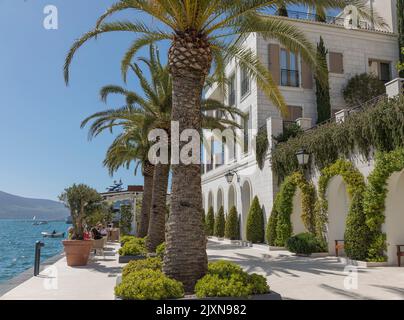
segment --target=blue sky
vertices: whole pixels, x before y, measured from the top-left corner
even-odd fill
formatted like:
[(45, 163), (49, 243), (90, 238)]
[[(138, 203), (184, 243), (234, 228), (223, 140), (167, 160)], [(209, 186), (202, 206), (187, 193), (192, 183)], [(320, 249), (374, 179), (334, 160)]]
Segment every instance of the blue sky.
[[(124, 184), (143, 184), (143, 179), (140, 174), (134, 177), (133, 170), (122, 169), (116, 173), (114, 178), (110, 177), (102, 164), (107, 146), (112, 142), (113, 136), (107, 133), (90, 142), (87, 139), (87, 131), (79, 128), (81, 120), (90, 114), (107, 108), (99, 99), (98, 92), (103, 85), (112, 84), (122, 84), (120, 72), (120, 60), (134, 36), (129, 34), (115, 34), (105, 35), (89, 43), (79, 51), (72, 65), (70, 86), (66, 88), (63, 78), (62, 69), (65, 56), (74, 39), (92, 28), (96, 20), (114, 0), (0, 0), (0, 40), (2, 44), (0, 54), (0, 108), (1, 112), (0, 135), (0, 190), (22, 196), (55, 199), (65, 187), (73, 183), (86, 183), (101, 191), (111, 184), (114, 179), (122, 178)], [(58, 7), (59, 23), (59, 30), (47, 30), (43, 27), (44, 7), (50, 4)], [(118, 99), (111, 99), (108, 107), (119, 107), (123, 103)], [(129, 81), (128, 85), (133, 89), (137, 87), (136, 83)], [(116, 18), (128, 17), (131, 12)], [(146, 19), (137, 14), (137, 19)], [(161, 52), (166, 52), (163, 45)]]

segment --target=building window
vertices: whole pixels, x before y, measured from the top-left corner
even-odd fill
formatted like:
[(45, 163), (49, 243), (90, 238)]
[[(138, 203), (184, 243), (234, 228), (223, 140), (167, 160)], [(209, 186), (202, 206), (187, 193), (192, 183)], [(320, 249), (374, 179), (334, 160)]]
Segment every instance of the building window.
[(391, 81), (391, 63), (389, 62), (374, 60), (369, 60), (369, 72), (373, 74), (380, 80), (385, 83)]
[(229, 85), (229, 96), (228, 100), (229, 106), (234, 106), (236, 101), (236, 77), (234, 73), (230, 78)]
[(250, 81), (248, 73), (246, 69), (245, 68), (241, 68), (241, 74), (240, 78), (241, 82), (241, 98), (242, 98), (247, 94), (249, 93), (250, 89)]
[(243, 120), (243, 153), (248, 153), (249, 151), (249, 123), (250, 117), (249, 112)]
[(299, 75), (298, 61), (298, 57), (296, 54), (285, 49), (281, 49), (280, 58), (281, 80), (281, 86), (298, 87), (300, 86)]

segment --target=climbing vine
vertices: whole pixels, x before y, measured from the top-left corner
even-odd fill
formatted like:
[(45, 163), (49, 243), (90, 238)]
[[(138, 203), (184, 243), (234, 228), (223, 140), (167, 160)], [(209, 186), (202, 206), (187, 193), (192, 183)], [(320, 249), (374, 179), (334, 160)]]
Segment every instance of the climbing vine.
[(303, 175), (299, 172), (296, 172), (285, 179), (280, 188), (280, 191), (275, 198), (273, 209), (267, 225), (267, 233), (266, 237), (269, 245), (284, 246), (287, 239), (291, 237), (292, 233), (292, 226), (290, 218), (293, 210), (293, 198), (296, 192), (297, 188), (300, 188), (302, 195), (302, 210), (303, 212), (301, 217), (305, 226), (310, 232), (314, 232), (314, 206), (316, 194), (313, 184), (307, 182)]
[(371, 261), (386, 261), (385, 250), (387, 249), (386, 244), (386, 236), (382, 231), (382, 225), (385, 221), (385, 202), (388, 191), (387, 187), (389, 178), (394, 172), (398, 172), (404, 170), (404, 149), (400, 148), (388, 153), (377, 153), (376, 158), (376, 163), (374, 169), (368, 178), (368, 184), (364, 198), (364, 210), (366, 217), (366, 223), (371, 232), (371, 243), (368, 249), (368, 259)]
[(328, 202), (326, 192), (330, 181), (334, 176), (341, 175), (347, 186), (347, 191), (351, 200), (346, 223), (345, 236), (345, 249), (347, 256), (353, 259), (360, 260), (366, 259), (369, 240), (369, 229), (366, 224), (366, 218), (363, 209), (363, 197), (366, 187), (363, 175), (356, 169), (352, 163), (346, 160), (339, 159), (333, 164), (323, 169), (319, 181), (319, 196), (316, 205), (316, 236), (321, 241), (326, 241), (324, 236), (326, 232), (325, 227), (328, 220)]
[(313, 164), (314, 168), (320, 170), (331, 165), (340, 158), (350, 158), (352, 154), (358, 154), (366, 158), (370, 158), (374, 149), (387, 152), (400, 147), (404, 147), (404, 98), (402, 95), (395, 99), (384, 99), (375, 104), (370, 102), (362, 108), (362, 111), (351, 113), (349, 117), (342, 123), (331, 122), (320, 126), (313, 130), (307, 131), (303, 134), (277, 145), (271, 156), (271, 164), (280, 181), (299, 169), (295, 153), (304, 146), (308, 152), (312, 154)]

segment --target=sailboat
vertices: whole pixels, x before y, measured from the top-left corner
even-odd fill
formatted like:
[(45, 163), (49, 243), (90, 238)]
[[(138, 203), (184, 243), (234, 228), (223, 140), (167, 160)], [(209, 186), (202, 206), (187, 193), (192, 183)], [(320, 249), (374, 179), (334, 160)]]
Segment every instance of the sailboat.
[(33, 225), (37, 226), (35, 225), (41, 225), (48, 224), (48, 222), (46, 221), (36, 221), (36, 216), (34, 216), (32, 220), (34, 221), (33, 224)]

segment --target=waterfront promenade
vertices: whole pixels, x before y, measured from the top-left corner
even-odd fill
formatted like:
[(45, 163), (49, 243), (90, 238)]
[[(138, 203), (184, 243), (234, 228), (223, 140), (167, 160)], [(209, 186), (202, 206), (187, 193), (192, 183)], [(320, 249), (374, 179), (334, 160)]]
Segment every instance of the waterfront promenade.
[[(236, 263), (243, 267), (247, 272), (256, 272), (266, 277), (272, 290), (280, 294), (283, 299), (312, 300), (333, 299), (404, 299), (404, 269), (396, 267), (358, 268), (352, 279), (345, 265), (333, 257), (312, 258), (308, 257), (298, 257), (287, 251), (270, 251), (263, 246), (259, 247), (241, 247), (221, 241), (209, 240), (207, 253), (210, 261), (225, 259)], [(109, 243), (104, 257), (98, 256), (85, 267), (68, 267), (64, 257), (52, 265), (46, 267), (39, 277), (32, 277), (2, 296), (0, 300), (101, 300), (114, 300), (114, 289), (117, 277), (121, 274), (123, 265), (118, 263), (118, 243)]]
[(108, 243), (105, 253), (105, 258), (102, 256), (97, 256), (92, 259), (86, 267), (68, 267), (66, 263), (66, 258), (63, 257), (53, 264), (45, 267), (38, 277), (33, 277), (1, 296), (0, 300), (114, 300), (114, 288), (117, 276), (121, 274), (123, 266), (118, 263), (118, 255), (119, 243)]

